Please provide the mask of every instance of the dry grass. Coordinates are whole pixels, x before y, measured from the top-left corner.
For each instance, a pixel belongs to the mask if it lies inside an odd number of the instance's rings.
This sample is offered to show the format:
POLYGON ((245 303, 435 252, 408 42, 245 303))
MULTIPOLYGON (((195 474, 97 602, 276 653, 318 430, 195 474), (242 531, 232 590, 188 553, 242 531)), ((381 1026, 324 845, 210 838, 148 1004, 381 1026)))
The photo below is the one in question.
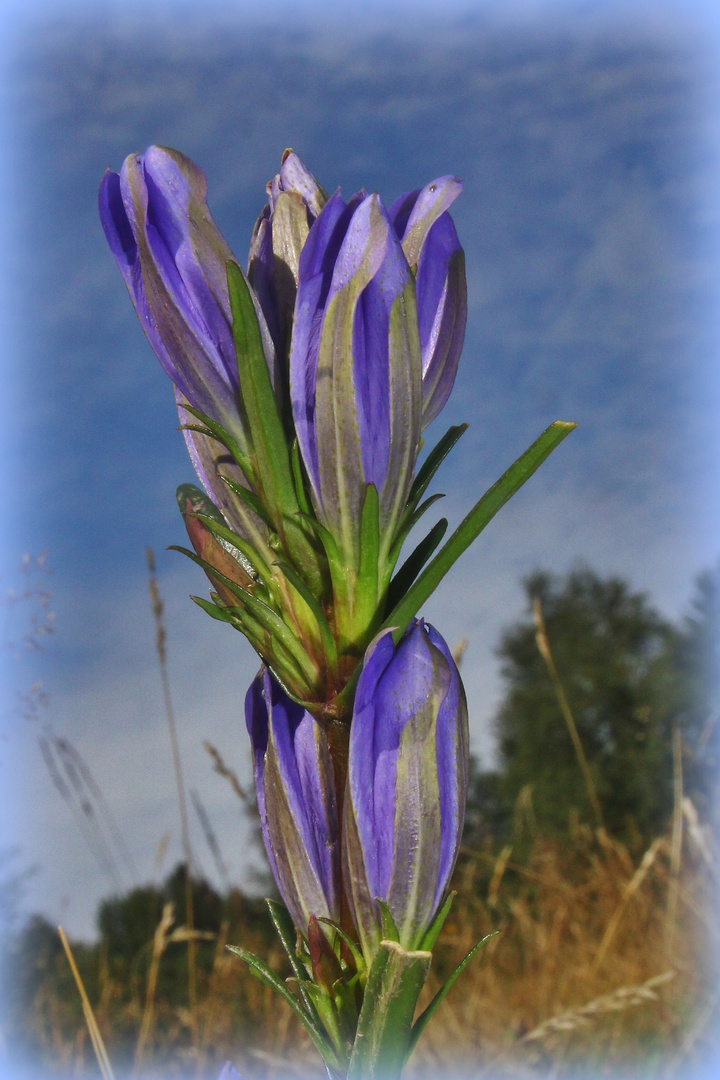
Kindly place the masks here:
MULTIPOLYGON (((715 852, 685 799, 685 842, 677 865, 677 820, 637 858, 601 830, 577 827, 570 843, 540 837, 520 838, 526 853, 517 855, 510 849, 462 852, 456 875, 457 900, 436 953, 427 995, 481 936, 498 927, 501 931, 471 965, 429 1026, 408 1069, 408 1078, 447 1075, 449 1061, 471 1075, 560 1077, 587 1068, 592 1075, 626 1075, 629 1065, 653 1076, 685 1076, 693 1059, 707 1050, 717 1001, 708 943, 720 936, 714 902, 715 852), (702 836, 702 846, 692 842, 692 830, 702 836), (674 910, 676 919, 670 934, 667 919, 674 910)), ((215 941, 212 963, 198 976, 196 1052, 188 1010, 170 1006, 158 992, 158 975, 168 948, 179 948, 188 931, 171 925, 167 909, 154 941, 148 943, 143 977, 135 976, 131 995, 103 969, 96 971, 94 1013, 118 1077, 134 1055, 138 1075, 168 1077, 193 1074, 214 1078, 223 1059, 231 1058, 243 1076, 263 1078, 322 1074, 316 1056, 288 1010, 223 947, 230 940, 267 955, 269 939, 264 928, 225 924, 215 941)), ((75 1076, 94 1076, 92 1051, 70 997, 60 989, 56 972, 49 972, 34 1002, 32 1025, 46 1063, 75 1076)), ((283 972, 280 949, 271 947, 270 963, 283 972)))

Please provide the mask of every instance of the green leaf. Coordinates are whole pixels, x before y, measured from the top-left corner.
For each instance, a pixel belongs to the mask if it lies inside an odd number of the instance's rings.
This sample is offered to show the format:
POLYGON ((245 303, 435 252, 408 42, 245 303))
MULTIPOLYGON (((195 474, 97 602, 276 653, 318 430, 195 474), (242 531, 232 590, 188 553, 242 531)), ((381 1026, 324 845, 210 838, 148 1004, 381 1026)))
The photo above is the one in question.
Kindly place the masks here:
POLYGON ((440 543, 448 527, 448 520, 443 518, 437 522, 426 536, 420 542, 392 579, 388 591, 386 605, 386 611, 392 611, 410 587, 425 564, 440 543))
POLYGON ((210 578, 215 579, 225 585, 241 603, 246 604, 247 598, 256 599, 247 589, 237 583, 217 569, 210 563, 194 552, 179 545, 169 545, 167 550, 172 550, 183 554, 201 567, 210 578))
POLYGON ((250 289, 242 271, 236 263, 230 260, 227 264, 227 278, 241 395, 248 421, 258 473, 259 485, 276 526, 283 514, 291 514, 298 509, 291 471, 287 441, 270 376, 257 315, 250 289))
POLYGON ((331 670, 335 672, 337 668, 337 647, 326 617, 320 604, 299 575, 290 565, 282 561, 276 561, 275 563, 305 602, 312 612, 320 634, 324 652, 331 670))
POLYGON ((379 536, 379 498, 376 486, 371 483, 366 486, 360 525, 360 553, 353 609, 353 623, 360 635, 365 634, 375 615, 377 608, 380 534, 379 536))
POLYGON ((383 938, 387 940, 399 943, 399 933, 394 918, 387 902, 383 899, 376 897, 376 902, 380 910, 382 934, 383 938))
POLYGON ((525 482, 568 434, 577 426, 573 423, 557 421, 548 427, 545 431, 482 497, 384 621, 383 628, 394 626, 394 639, 398 641, 412 618, 429 597, 452 566, 476 538, 498 511, 525 482))
POLYGON ((292 444, 291 451, 291 465, 294 482, 297 501, 301 512, 308 515, 312 513, 312 508, 308 497, 303 463, 301 458, 298 439, 296 437, 292 444))
POLYGON ((498 930, 487 935, 476 944, 454 971, 435 995, 429 1004, 412 1027, 410 1042, 404 1060, 406 1062, 431 1017, 439 1005, 446 996, 459 976, 465 969, 475 955, 484 944, 493 937, 497 935, 498 930))
POLYGON ((407 1057, 415 1008, 430 967, 431 954, 425 951, 407 952, 397 942, 382 940, 369 971, 355 1042, 346 1080, 368 1080, 374 1076, 383 1080, 397 1080, 407 1057))
POLYGON ((300 517, 315 533, 322 545, 326 556, 335 595, 345 597, 347 593, 347 574, 345 564, 336 541, 330 531, 311 514, 300 513, 300 517))
POLYGON ((318 675, 317 668, 306 652, 302 644, 283 620, 271 607, 251 594, 246 592, 242 599, 243 603, 261 626, 268 630, 273 637, 284 647, 299 667, 310 687, 316 682, 318 675))
POLYGON ((255 492, 238 483, 228 476, 220 473, 220 478, 241 501, 263 521, 269 528, 273 530, 274 526, 266 509, 258 497, 255 492))
POLYGON ((329 993, 320 986, 312 982, 305 982, 305 991, 310 997, 330 1040, 336 1051, 338 1059, 342 1060, 345 1055, 344 1041, 335 1004, 329 993))
POLYGON ((246 452, 242 449, 237 441, 223 426, 189 404, 185 403, 181 406, 184 410, 200 420, 206 430, 189 425, 180 425, 181 430, 186 427, 190 430, 197 430, 221 443, 230 453, 250 483, 253 484, 254 474, 250 460, 246 452))
POLYGON ((365 963, 361 952, 346 932, 337 924, 328 918, 324 917, 318 917, 318 922, 325 924, 332 928, 335 932, 342 940, 348 948, 352 956, 355 968, 359 974, 364 975, 365 969, 365 963))
POLYGON ((408 509, 412 508, 410 512, 416 507, 440 465, 457 443, 468 427, 467 422, 460 425, 450 427, 443 437, 429 454, 416 476, 409 495, 407 503, 408 509))
POLYGON ((216 620, 225 622, 234 625, 234 621, 231 615, 224 609, 202 597, 191 595, 191 599, 209 615, 216 620))
POLYGON ((457 894, 455 891, 451 891, 431 924, 424 937, 421 944, 421 948, 425 950, 431 951, 442 929, 457 894))
POLYGON ((266 897, 266 903, 274 926, 290 963, 294 975, 297 980, 301 995, 308 1011, 312 1014, 314 1008, 311 998, 303 988, 308 978, 308 973, 297 957, 295 949, 295 941, 296 931, 291 918, 285 907, 281 904, 266 897))
POLYGON ((252 973, 262 982, 272 987, 287 1003, 302 1022, 322 1057, 335 1069, 340 1065, 334 1049, 314 1020, 289 989, 260 958, 240 947, 227 945, 228 950, 241 957, 248 965, 252 973))

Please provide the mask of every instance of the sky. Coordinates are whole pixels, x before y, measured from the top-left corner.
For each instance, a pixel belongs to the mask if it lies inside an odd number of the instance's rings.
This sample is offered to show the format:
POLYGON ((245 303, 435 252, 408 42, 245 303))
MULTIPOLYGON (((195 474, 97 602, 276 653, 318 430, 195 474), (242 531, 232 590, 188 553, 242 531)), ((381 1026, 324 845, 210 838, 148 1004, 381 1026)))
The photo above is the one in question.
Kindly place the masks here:
MULTIPOLYGON (((96 189, 105 169, 153 143, 178 147, 207 172, 211 212, 240 261, 244 261, 251 229, 285 146, 293 146, 327 190, 378 190, 386 201, 451 171, 466 185, 452 212, 467 258, 469 310, 466 344, 453 396, 427 439, 466 419, 471 427, 436 479, 451 525, 552 420, 574 420, 579 426, 496 519, 448 577, 424 612, 451 643, 468 638, 463 670, 470 705, 472 749, 487 765, 493 761, 492 716, 503 691, 495 651, 501 631, 524 613, 521 577, 540 567, 561 574, 580 564, 628 579, 672 619, 686 611, 696 574, 717 562, 718 204, 717 27, 701 5, 624 4, 476 4, 371 6, 349 21, 320 5, 287 4, 268 14, 247 6, 99 5, 5 8, 0 93, 0 228, 5 239, 0 324, 4 418, 0 438, 6 508, 0 538, 0 586, 19 590, 21 557, 48 552, 42 574, 55 622, 41 649, 5 648, 0 761, 0 873, 28 871, 20 910, 40 911, 78 936, 93 937, 96 903, 116 888, 162 878, 181 856, 177 803, 148 594, 145 548, 153 547, 166 610, 169 674, 187 786, 198 793, 217 835, 230 881, 249 887, 262 858, 249 842, 247 815, 202 748, 208 739, 247 784, 251 769, 241 703, 258 663, 243 638, 206 617, 187 597, 206 590, 202 572, 166 546, 185 541, 174 487, 194 477, 176 424, 171 387, 143 336, 98 223, 96 189), (38 741, 49 734, 69 741, 87 765, 130 858, 103 824, 114 864, 85 837, 49 775, 38 741), (35 719, 24 717, 19 698, 37 684, 35 719)), ((33 598, 8 609, 5 644, 21 637, 37 607, 33 598)), ((205 874, 222 885, 196 816, 191 817, 193 851, 205 874)))

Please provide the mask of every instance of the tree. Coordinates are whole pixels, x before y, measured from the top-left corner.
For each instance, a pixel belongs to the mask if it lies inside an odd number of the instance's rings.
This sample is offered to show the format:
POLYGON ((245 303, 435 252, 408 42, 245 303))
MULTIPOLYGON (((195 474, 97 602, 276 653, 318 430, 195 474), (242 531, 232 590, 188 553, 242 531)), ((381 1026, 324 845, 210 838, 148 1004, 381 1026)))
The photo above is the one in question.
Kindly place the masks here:
POLYGON ((680 697, 679 716, 684 738, 684 789, 693 800, 702 819, 716 821, 718 811, 717 788, 717 768, 720 757, 720 562, 714 569, 703 572, 696 580, 690 611, 681 624, 675 647, 675 664, 682 682, 680 697))
POLYGON ((546 663, 538 648, 532 612, 536 597, 540 603, 552 656, 569 705, 597 793, 606 828, 626 839, 655 834, 665 826, 672 804, 672 726, 681 706, 682 690, 676 662, 680 635, 649 603, 647 597, 618 578, 603 579, 588 569, 579 569, 560 579, 546 573, 536 573, 524 581, 529 616, 504 633, 498 652, 507 689, 496 719, 500 761, 498 798, 509 816, 520 792, 532 784, 533 810, 539 828, 552 831, 565 831, 572 808, 589 824, 595 824, 586 781, 546 663))

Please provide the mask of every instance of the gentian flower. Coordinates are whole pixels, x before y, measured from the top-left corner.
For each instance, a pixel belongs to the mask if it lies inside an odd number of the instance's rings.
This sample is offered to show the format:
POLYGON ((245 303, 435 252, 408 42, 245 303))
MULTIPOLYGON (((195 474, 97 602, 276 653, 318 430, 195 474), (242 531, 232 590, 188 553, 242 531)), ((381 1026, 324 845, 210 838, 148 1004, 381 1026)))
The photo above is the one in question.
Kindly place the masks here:
POLYGON ((298 930, 307 936, 310 916, 338 919, 340 890, 338 824, 332 765, 324 732, 310 714, 290 698, 265 669, 255 678, 247 694, 245 705, 246 722, 253 749, 255 785, 264 842, 272 871, 284 902, 298 930))
POLYGON ((365 607, 375 613, 387 587, 397 553, 394 543, 412 482, 422 426, 439 413, 452 386, 465 324, 464 275, 462 256, 447 208, 462 190, 459 180, 445 176, 419 192, 401 197, 389 215, 378 195, 359 192, 345 204, 338 191, 326 202, 312 226, 299 258, 297 295, 290 359, 290 387, 294 424, 310 485, 315 513, 338 547, 346 591, 335 589, 335 606, 340 635, 351 641, 367 641, 365 607), (376 581, 361 580, 363 517, 367 499, 374 501, 379 505, 364 520, 374 531, 376 581))
POLYGON ((442 410, 452 389, 464 340, 467 311, 467 292, 464 255, 453 222, 447 210, 462 189, 460 182, 452 176, 446 176, 399 198, 390 209, 390 218, 402 243, 403 251, 411 267, 415 269, 419 332, 422 356, 422 428, 426 427, 442 410))
POLYGON ((415 620, 396 647, 390 629, 378 636, 368 649, 356 693, 350 736, 347 791, 345 797, 343 835, 343 881, 365 956, 370 961, 381 939, 381 915, 376 899, 386 901, 396 925, 401 945, 407 950, 418 949, 447 888, 457 855, 463 827, 468 778, 468 741, 467 708, 461 680, 447 644, 431 626, 415 620))
POLYGON ((251 240, 248 263, 248 278, 263 308, 279 355, 284 358, 286 367, 298 281, 299 258, 310 228, 327 200, 326 194, 298 156, 290 149, 283 154, 280 172, 267 185, 268 201, 255 225, 251 240))
MULTIPOLYGON (((107 170, 98 194, 101 220, 109 244, 123 276, 141 324, 163 368, 189 404, 223 425, 246 451, 248 447, 248 434, 239 393, 237 360, 233 341, 226 266, 236 259, 211 218, 206 202, 207 184, 204 174, 191 160, 175 150, 152 145, 144 155, 128 155, 119 175, 107 170)), ((255 302, 268 364, 277 382, 274 348, 260 304, 255 302)))

